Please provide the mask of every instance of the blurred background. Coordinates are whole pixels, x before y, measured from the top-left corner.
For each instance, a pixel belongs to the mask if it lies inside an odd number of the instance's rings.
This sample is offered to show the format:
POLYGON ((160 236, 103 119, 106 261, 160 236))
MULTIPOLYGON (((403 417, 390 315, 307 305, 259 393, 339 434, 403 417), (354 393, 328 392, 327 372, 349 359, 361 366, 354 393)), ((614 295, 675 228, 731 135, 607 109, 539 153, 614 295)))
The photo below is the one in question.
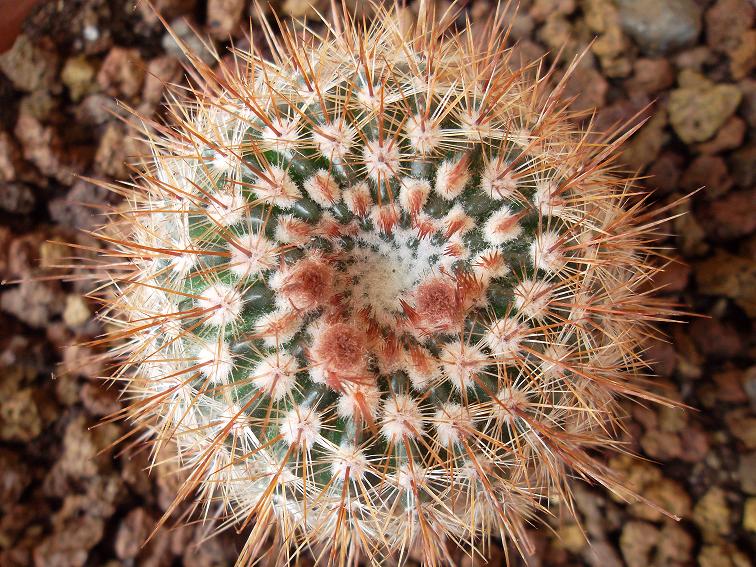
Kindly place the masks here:
MULTIPOLYGON (((627 145, 620 161, 626 168, 648 176, 644 183, 655 203, 664 204, 705 186, 675 212, 687 213, 664 226, 672 264, 658 283, 670 298, 705 316, 665 329, 670 339, 646 344, 663 392, 697 409, 693 412, 627 403, 627 446, 646 460, 607 455, 637 491, 683 518, 677 523, 645 505, 619 503, 600 488, 576 483, 577 513, 591 544, 587 544, 577 523, 563 519, 531 531, 538 553, 525 562, 533 566, 656 567, 660 566, 748 567, 756 556, 756 282, 756 105, 754 5, 750 0, 521 0, 519 11, 510 18, 515 63, 544 56, 550 63, 563 45, 559 69, 590 45, 567 89, 576 110, 596 110, 597 128, 608 128, 645 108, 646 123, 627 145)), ((92 286, 74 270, 57 268, 71 252, 63 243, 94 245, 85 232, 101 222, 100 212, 113 197, 81 177, 128 179, 127 161, 145 149, 121 119, 129 114, 117 99, 148 117, 159 116, 165 82, 182 81, 181 52, 149 7, 119 0, 0 1, 0 279, 8 282, 0 290, 0 567, 232 566, 243 538, 230 532, 207 540, 209 528, 177 518, 146 545, 142 544, 172 500, 181 475, 164 467, 148 473, 149 452, 111 444, 129 432, 125 423, 95 424, 120 408, 117 392, 98 379, 106 370, 88 361, 89 349, 76 344, 102 331, 92 317, 97 307, 80 295, 92 286), (52 271, 75 280, 67 283, 43 278, 52 271)), ((154 5, 184 41, 202 50, 192 29, 210 37, 222 54, 230 44, 249 46, 245 33, 259 17, 316 18, 309 0, 275 0, 254 15, 248 0, 154 0, 154 5)), ((477 26, 493 11, 496 3, 474 1, 463 10, 477 26)), ((370 16, 368 2, 346 0, 351 10, 370 16)), ((504 550, 495 548, 490 565, 505 565, 504 550)), ((328 16, 329 0, 314 0, 315 8, 328 16)), ((402 16, 412 20, 417 6, 407 1, 402 16)), ((460 556, 460 565, 474 564, 460 556)))

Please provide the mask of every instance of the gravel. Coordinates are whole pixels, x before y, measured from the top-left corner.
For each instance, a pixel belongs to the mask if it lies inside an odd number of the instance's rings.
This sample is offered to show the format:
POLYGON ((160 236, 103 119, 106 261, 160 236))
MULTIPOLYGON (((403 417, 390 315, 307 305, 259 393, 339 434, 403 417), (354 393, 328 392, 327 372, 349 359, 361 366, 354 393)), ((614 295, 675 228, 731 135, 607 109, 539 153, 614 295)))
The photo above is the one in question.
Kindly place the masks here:
MULTIPOLYGON (((755 9, 749 0, 523 0, 511 33, 517 44, 513 64, 546 54, 549 63, 564 44, 559 71, 581 50, 589 49, 567 86, 577 109, 596 110, 595 124, 609 126, 640 113, 647 121, 626 147, 617 165, 639 173, 653 203, 674 205, 683 216, 659 227, 670 236, 662 243, 673 262, 657 283, 667 297, 701 316, 687 318, 687 324, 664 327, 668 340, 650 339, 647 348, 662 391, 692 408, 684 411, 626 402, 625 440, 644 460, 607 455, 612 465, 627 477, 629 484, 659 507, 621 500, 598 486, 576 485, 575 506, 578 522, 554 520, 552 529, 531 530, 537 553, 526 562, 530 566, 661 566, 746 567, 756 554, 756 259, 756 82, 751 77, 756 59, 755 9), (675 522, 662 508, 682 518, 675 522)), ((102 206, 117 200, 79 176, 127 179, 126 161, 143 151, 132 130, 119 120, 126 114, 116 97, 148 117, 160 116, 165 83, 181 81, 182 53, 147 5, 107 0, 41 3, 31 14, 11 49, 0 55, 0 262, 0 342, 0 566, 231 566, 245 539, 231 530, 208 540, 208 527, 182 521, 183 506, 143 545, 172 501, 183 473, 162 466, 151 470, 148 452, 113 443, 130 431, 126 423, 95 424, 122 407, 116 389, 99 379, 106 371, 82 342, 97 337, 103 330, 91 317, 98 307, 81 295, 93 285, 66 260, 97 245, 83 232, 99 223, 102 206), (51 272, 68 277, 64 283, 38 277, 51 272)), ((245 45, 250 3, 236 0, 157 0, 152 3, 195 50, 200 44, 191 28, 210 35, 223 55, 231 33, 235 45, 245 45)), ((279 17, 313 15, 303 1, 273 1, 279 17)), ((477 1, 468 8, 473 25, 494 10, 492 4, 477 1)), ((505 565, 505 553, 493 543, 491 565, 505 565)), ((369 11, 365 3, 347 1, 361 12, 369 11)), ((329 1, 315 6, 328 14, 329 1)))

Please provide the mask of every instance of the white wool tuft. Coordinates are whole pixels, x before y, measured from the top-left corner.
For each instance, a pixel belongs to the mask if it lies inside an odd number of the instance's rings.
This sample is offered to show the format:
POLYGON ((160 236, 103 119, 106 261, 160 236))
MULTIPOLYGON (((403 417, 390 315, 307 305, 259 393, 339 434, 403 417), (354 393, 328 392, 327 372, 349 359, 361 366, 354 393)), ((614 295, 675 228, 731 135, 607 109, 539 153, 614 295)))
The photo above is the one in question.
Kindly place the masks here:
POLYGON ((343 192, 343 199, 349 211, 361 217, 365 217, 372 206, 373 202, 369 187, 366 182, 361 182, 351 187, 343 192))
POLYGON ((495 320, 489 324, 488 328, 483 336, 483 341, 490 349, 492 354, 497 360, 506 359, 510 359, 516 356, 522 340, 527 328, 522 325, 516 318, 509 317, 495 320))
POLYGON ((206 207, 206 212, 208 217, 222 226, 231 226, 237 223, 243 218, 247 204, 241 192, 237 187, 226 188, 213 194, 212 198, 208 197, 208 203, 206 207))
POLYGON ((350 419, 356 416, 369 417, 374 419, 377 415, 381 399, 381 392, 377 386, 362 384, 354 384, 346 388, 343 394, 339 397, 337 409, 338 415, 346 419, 350 419), (364 410, 368 412, 369 416, 363 415, 364 410))
POLYGON ((228 344, 224 342, 212 341, 203 345, 197 353, 195 365, 202 365, 199 371, 214 384, 224 384, 228 383, 228 379, 234 367, 232 356, 228 344))
POLYGON ((201 297, 197 299, 197 307, 205 312, 201 315, 208 317, 206 323, 212 326, 223 326, 234 321, 240 315, 243 305, 243 300, 241 294, 234 288, 222 283, 217 283, 211 285, 202 292, 201 297))
POLYGON ((267 392, 274 401, 280 400, 292 391, 296 383, 296 375, 299 371, 298 363, 295 357, 288 353, 279 351, 264 358, 259 362, 250 375, 250 379, 256 387, 267 392))
POLYGON ((557 193, 559 188, 557 183, 552 180, 539 180, 536 184, 536 190, 533 196, 533 203, 536 209, 544 216, 561 216, 564 212, 564 201, 557 193))
POLYGON ((459 341, 454 341, 444 346, 440 356, 442 369, 456 390, 472 389, 476 386, 475 376, 490 363, 487 355, 476 345, 469 344, 459 341))
POLYGON ((526 278, 517 284, 513 289, 515 306, 520 314, 527 318, 538 319, 542 319, 547 315, 552 293, 548 282, 542 280, 526 278))
POLYGON ((413 397, 408 395, 400 394, 386 400, 383 406, 383 410, 381 431, 386 439, 393 442, 399 442, 403 437, 411 438, 422 436, 424 430, 423 417, 419 407, 413 397))
POLYGON ((402 180, 399 195, 399 202, 401 207, 409 213, 415 215, 419 214, 426 202, 430 193, 431 189, 430 183, 426 180, 422 179, 406 178, 402 180))
POLYGON ((341 200, 341 189, 338 183, 327 170, 321 169, 304 182, 304 188, 307 193, 315 202, 324 207, 329 207, 341 200))
POLYGON ((393 140, 383 141, 383 144, 378 140, 369 140, 365 145, 363 152, 363 158, 368 176, 375 181, 386 181, 393 178, 399 174, 400 168, 400 156, 398 144, 393 140))
POLYGON ((436 180, 434 190, 442 197, 447 200, 452 200, 461 194, 470 178, 470 173, 465 158, 453 161, 451 160, 446 160, 439 165, 436 172, 436 180))
POLYGON ((425 348, 417 346, 412 351, 408 351, 405 356, 405 363, 406 371, 410 379, 413 389, 419 392, 424 392, 434 380, 438 378, 441 374, 441 368, 437 359, 432 353, 425 348))
POLYGON ((462 437, 468 434, 473 429, 473 424, 468 409, 458 404, 446 402, 437 412, 434 417, 434 425, 437 431, 437 438, 440 445, 444 447, 448 447, 459 442, 462 437))
POLYGON ((307 406, 296 406, 287 413, 281 421, 280 427, 280 431, 286 443, 290 445, 297 444, 305 449, 309 449, 317 442, 321 439, 320 431, 322 426, 321 419, 317 411, 307 406))
POLYGON ((445 230, 445 234, 448 236, 454 235, 457 237, 465 234, 475 227, 475 220, 466 214, 461 204, 455 204, 441 220, 441 223, 445 230))
POLYGON ((557 232, 547 231, 537 235, 530 247, 530 253, 531 259, 535 267, 549 273, 557 272, 565 265, 566 261, 561 251, 560 236, 557 232))
POLYGON ((288 119, 274 118, 270 121, 272 126, 265 126, 261 132, 262 146, 266 149, 285 154, 289 154, 292 149, 296 147, 299 138, 298 123, 297 119, 288 119))
POLYGON ((415 489, 421 489, 425 482, 427 472, 426 469, 416 462, 402 464, 396 474, 396 482, 399 487, 409 492, 414 492, 415 489))
POLYGON ((527 394, 523 391, 514 387, 506 387, 497 393, 496 398, 493 402, 492 412, 494 416, 498 421, 505 422, 509 422, 516 417, 515 409, 522 411, 526 407, 528 402, 527 398, 527 394))
POLYGON ((572 366, 571 353, 565 346, 557 344, 549 346, 544 349, 540 365, 540 369, 543 376, 551 379, 562 378, 567 370, 572 366))
POLYGON ((343 160, 353 146, 356 135, 356 130, 342 119, 339 119, 333 122, 321 124, 314 128, 312 136, 314 143, 322 155, 330 160, 343 160))
POLYGON ((291 215, 282 215, 278 217, 274 235, 276 240, 285 244, 303 245, 312 237, 313 229, 312 225, 303 220, 297 218, 291 215))
POLYGON ((235 168, 240 162, 239 158, 230 150, 226 148, 225 153, 217 150, 213 150, 213 156, 210 163, 212 168, 221 173, 229 174, 233 172, 235 168))
POLYGON ((508 206, 504 206, 492 214, 485 223, 482 230, 484 239, 489 243, 495 246, 500 245, 517 238, 522 234, 522 227, 519 225, 517 217, 508 206))
POLYGON ((333 457, 331 468, 332 475, 341 481, 345 481, 348 473, 348 477, 350 481, 357 481, 363 478, 367 470, 369 465, 368 461, 363 452, 357 449, 352 444, 348 444, 338 448, 333 457))
POLYGON ((301 315, 290 309, 288 305, 274 311, 263 315, 255 322, 255 331, 256 335, 262 338, 266 346, 272 348, 277 348, 291 340, 300 329, 303 323, 303 319, 301 315))
POLYGON ((461 115, 461 123, 469 138, 475 141, 481 141, 487 139, 500 137, 500 132, 494 130, 492 126, 490 118, 481 115, 480 110, 474 109, 467 109, 461 115))
POLYGON ((518 188, 518 183, 508 162, 500 157, 493 157, 484 170, 481 176, 480 187, 487 195, 494 199, 508 199, 512 198, 516 195, 518 188))
POLYGON ((258 180, 254 187, 255 194, 258 198, 283 208, 290 207, 302 198, 302 194, 286 170, 276 166, 270 166, 258 180))
POLYGON ((231 272, 240 277, 249 277, 256 276, 261 272, 276 267, 277 258, 276 245, 261 234, 250 233, 238 237, 235 243, 229 243, 230 259, 229 263, 231 272))
POLYGON ((429 155, 438 147, 442 140, 442 132, 440 127, 430 119, 426 120, 423 116, 416 114, 408 119, 405 126, 405 130, 410 143, 415 150, 422 156, 429 155))
POLYGON ((405 229, 394 226, 392 240, 384 239, 374 232, 360 232, 356 237, 358 244, 350 251, 346 264, 346 274, 350 282, 351 299, 356 309, 366 309, 371 312, 378 322, 385 325, 395 324, 396 316, 402 312, 400 299, 443 262, 444 244, 433 243, 428 237, 418 241, 413 229, 405 229))

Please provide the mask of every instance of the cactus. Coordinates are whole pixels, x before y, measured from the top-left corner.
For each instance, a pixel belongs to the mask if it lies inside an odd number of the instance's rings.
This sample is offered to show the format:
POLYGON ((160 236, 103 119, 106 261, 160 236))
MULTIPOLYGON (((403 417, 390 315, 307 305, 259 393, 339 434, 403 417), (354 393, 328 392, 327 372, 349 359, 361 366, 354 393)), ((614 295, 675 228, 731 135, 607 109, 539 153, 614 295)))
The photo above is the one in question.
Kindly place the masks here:
POLYGON ((596 448, 616 447, 620 396, 658 399, 645 390, 639 349, 652 321, 667 313, 648 293, 654 221, 634 199, 633 181, 614 173, 613 161, 624 136, 604 137, 577 128, 559 96, 564 84, 536 65, 513 72, 500 12, 483 32, 454 31, 423 5, 416 25, 408 27, 390 10, 369 26, 341 16, 325 35, 266 30, 273 62, 253 52, 236 52, 236 68, 217 73, 195 58, 194 88, 174 95, 168 125, 145 130, 153 154, 132 184, 117 190, 128 198, 100 233, 111 257, 109 306, 105 315, 133 423, 147 428, 159 447, 172 446, 187 478, 178 497, 196 497, 203 517, 252 528, 239 563, 253 562, 271 537, 274 558, 281 563, 308 547, 323 564, 380 563, 392 554, 401 562, 414 547, 428 565, 451 561, 446 542, 456 542, 471 554, 484 554, 493 537, 511 541, 523 554, 531 551, 524 527, 541 516, 551 499, 571 510, 569 476, 580 476, 627 495, 620 480, 592 454, 596 448))

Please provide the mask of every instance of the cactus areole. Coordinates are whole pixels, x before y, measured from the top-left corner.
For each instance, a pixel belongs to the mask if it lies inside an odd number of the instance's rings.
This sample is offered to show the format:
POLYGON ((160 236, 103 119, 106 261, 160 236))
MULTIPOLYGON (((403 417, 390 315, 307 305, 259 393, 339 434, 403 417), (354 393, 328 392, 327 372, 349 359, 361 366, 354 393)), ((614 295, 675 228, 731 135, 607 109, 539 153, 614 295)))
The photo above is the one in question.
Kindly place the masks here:
POLYGON ((500 14, 481 32, 455 31, 421 5, 421 14, 412 26, 403 25, 395 12, 380 12, 375 25, 361 25, 344 16, 318 34, 284 31, 276 36, 264 27, 273 56, 267 61, 254 52, 235 52, 236 67, 215 74, 196 57, 193 87, 171 101, 167 125, 147 131, 152 156, 131 185, 117 189, 127 197, 101 232, 110 258, 107 319, 133 422, 146 428, 162 449, 173 451, 187 478, 178 497, 196 499, 203 516, 248 530, 239 563, 251 563, 267 550, 281 563, 308 548, 322 564, 381 563, 392 556, 401 562, 412 552, 428 565, 450 562, 450 542, 481 556, 495 536, 530 552, 525 528, 555 499, 570 509, 570 475, 598 481, 622 493, 622 486, 593 450, 615 446, 619 396, 645 397, 637 348, 663 309, 638 290, 649 278, 653 221, 630 199, 633 182, 611 171, 619 140, 580 130, 558 98, 564 84, 536 65, 513 72, 500 14))

